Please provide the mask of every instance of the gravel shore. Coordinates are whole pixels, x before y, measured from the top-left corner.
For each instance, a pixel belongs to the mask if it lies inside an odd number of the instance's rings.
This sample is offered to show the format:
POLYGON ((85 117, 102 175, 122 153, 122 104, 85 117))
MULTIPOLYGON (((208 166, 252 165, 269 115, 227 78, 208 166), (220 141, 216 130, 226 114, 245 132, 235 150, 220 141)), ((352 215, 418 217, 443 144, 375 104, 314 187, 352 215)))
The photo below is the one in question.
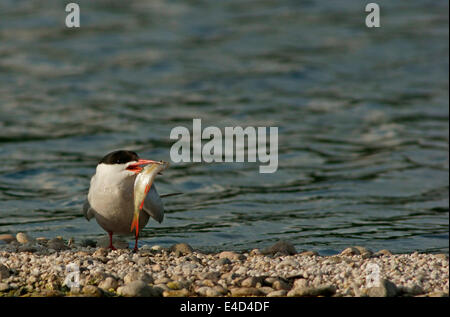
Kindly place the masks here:
POLYGON ((115 240, 115 246, 123 248, 113 251, 105 248, 106 238, 99 241, 86 240, 76 243, 73 239, 65 240, 60 237, 52 239, 40 238, 34 239, 20 232, 15 237, 8 234, 0 235, 0 297, 5 296, 178 296, 231 296, 235 297, 248 296, 268 297, 325 296, 350 297, 368 296, 374 297, 415 296, 449 296, 449 259, 447 254, 392 254, 386 249, 374 253, 360 246, 350 247, 333 256, 319 256, 314 251, 297 252, 294 246, 283 240, 263 250, 256 249, 241 253, 229 251, 207 254, 194 249, 186 244, 177 244, 169 248, 145 245, 134 254, 122 240, 115 240))

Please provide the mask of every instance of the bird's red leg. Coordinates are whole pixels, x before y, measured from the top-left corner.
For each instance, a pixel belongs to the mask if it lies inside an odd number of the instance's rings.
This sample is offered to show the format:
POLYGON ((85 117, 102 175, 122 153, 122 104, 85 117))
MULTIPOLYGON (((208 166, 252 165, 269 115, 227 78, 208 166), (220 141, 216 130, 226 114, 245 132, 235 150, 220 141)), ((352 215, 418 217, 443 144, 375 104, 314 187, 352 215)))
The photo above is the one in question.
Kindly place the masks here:
POLYGON ((109 236, 109 242, 110 240, 109 248, 113 250, 117 250, 116 249, 113 245, 112 240, 113 233, 112 232, 108 232, 109 236))
POLYGON ((138 235, 136 235, 135 238, 135 244, 133 252, 136 253, 138 250, 138 235))

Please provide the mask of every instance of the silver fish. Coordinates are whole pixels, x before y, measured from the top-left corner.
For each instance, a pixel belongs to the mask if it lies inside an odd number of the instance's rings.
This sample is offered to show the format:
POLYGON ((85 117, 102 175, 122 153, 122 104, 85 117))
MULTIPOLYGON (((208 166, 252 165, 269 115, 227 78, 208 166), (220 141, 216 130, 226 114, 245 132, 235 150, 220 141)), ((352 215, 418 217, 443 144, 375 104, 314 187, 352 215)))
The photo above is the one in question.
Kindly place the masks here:
POLYGON ((155 178, 157 174, 168 168, 169 164, 168 162, 161 161, 155 164, 150 164, 145 167, 137 176, 134 183, 134 215, 130 230, 132 232, 134 228, 137 238, 139 234, 139 214, 143 207, 145 198, 150 189, 155 178))

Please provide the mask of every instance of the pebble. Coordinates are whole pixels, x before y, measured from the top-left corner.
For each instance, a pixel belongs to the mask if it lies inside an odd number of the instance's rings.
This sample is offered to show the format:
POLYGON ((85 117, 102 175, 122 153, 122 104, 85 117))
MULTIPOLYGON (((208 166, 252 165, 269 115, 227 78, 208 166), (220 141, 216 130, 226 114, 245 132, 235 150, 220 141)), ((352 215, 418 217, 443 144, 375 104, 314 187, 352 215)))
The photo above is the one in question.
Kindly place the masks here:
POLYGON ((321 296, 331 296, 335 294, 336 290, 337 289, 333 286, 329 285, 325 286, 313 287, 305 287, 295 288, 289 291, 287 294, 288 297, 307 296, 314 296, 312 297, 321 296))
POLYGON ((232 264, 231 260, 229 258, 225 257, 224 258, 220 258, 215 262, 216 266, 222 266, 230 264, 232 264))
POLYGON ((304 278, 300 279, 297 279, 295 280, 293 285, 293 289, 300 288, 304 288, 308 287, 308 283, 309 284, 307 279, 303 279, 304 278))
POLYGON ((212 287, 204 286, 196 289, 196 291, 195 291, 198 295, 206 297, 215 297, 222 296, 226 294, 226 292, 223 288, 219 286, 217 287, 212 287))
POLYGON ((273 289, 278 290, 289 290, 289 284, 288 284, 281 280, 277 280, 273 282, 272 287, 273 289))
POLYGON ((9 234, 0 234, 0 240, 6 242, 8 244, 12 242, 12 241, 16 241, 16 239, 13 235, 9 234))
POLYGON ((104 294, 103 293, 99 287, 92 285, 87 285, 83 287, 82 292, 85 295, 92 297, 100 297, 104 294))
POLYGON ((218 257, 220 258, 218 259, 228 259, 232 261, 241 261, 246 259, 246 257, 242 254, 230 251, 224 251, 220 253, 219 253, 218 257))
POLYGON ((386 279, 381 279, 379 284, 381 285, 373 287, 372 287, 368 289, 365 293, 370 297, 393 297, 397 295, 398 291, 398 289, 395 284, 390 281, 386 279))
POLYGON ((21 252, 35 252, 37 251, 37 247, 31 243, 27 243, 20 246, 19 245, 18 251, 21 252))
POLYGON ((255 287, 258 281, 255 277, 248 277, 241 282, 241 286, 243 287, 252 288, 250 287, 255 287))
POLYGON ((180 290, 172 290, 164 291, 162 295, 165 297, 186 297, 189 295, 189 291, 186 289, 182 289, 180 290))
POLYGON ((96 247, 97 243, 97 242, 91 239, 84 239, 80 242, 80 246, 83 247, 96 247))
POLYGON ((8 283, 0 282, 0 292, 5 292, 9 290, 10 288, 10 287, 8 283))
POLYGON ((42 245, 46 245, 48 243, 48 239, 44 237, 39 237, 35 239, 37 243, 41 244, 42 245))
POLYGON ((100 282, 98 286, 100 288, 106 291, 112 290, 110 289, 116 290, 118 286, 118 283, 116 279, 112 277, 107 277, 107 278, 100 282))
POLYGON ((69 247, 65 245, 63 240, 56 238, 52 238, 54 239, 49 240, 47 244, 47 247, 56 251, 66 250, 70 248, 69 247))
POLYGON ((345 249, 340 253, 340 255, 345 256, 349 256, 360 255, 360 251, 357 248, 353 247, 349 247, 345 249))
POLYGON ((285 297, 287 293, 287 291, 285 290, 278 290, 271 292, 266 295, 268 297, 285 297))
POLYGON ((317 256, 318 254, 318 252, 314 251, 303 251, 305 252, 301 252, 300 255, 305 256, 317 256))
MULTIPOLYGON (((22 244, 13 239, 12 243, 0 247, 0 277, 2 275, 0 297, 10 294, 14 296, 69 296, 73 295, 90 296, 181 296, 374 296, 392 296, 390 283, 396 287, 395 296, 418 296, 422 297, 448 295, 449 279, 449 258, 444 255, 411 253, 364 258, 363 254, 370 254, 369 250, 365 251, 360 247, 351 247, 359 251, 360 255, 306 256, 299 253, 289 255, 278 250, 267 255, 254 251, 241 254, 233 251, 205 254, 195 251, 186 255, 176 254, 165 248, 156 251, 142 248, 136 254, 127 249, 112 250, 101 248, 83 247, 77 243, 58 251, 42 246, 46 243, 22 244), (378 265, 382 278, 389 281, 382 283, 384 289, 366 288, 369 265, 378 265), (80 288, 62 286, 67 274, 66 267, 70 264, 75 264, 80 273, 79 278, 80 288), (37 247, 35 252, 16 252, 29 246, 37 247)), ((65 243, 61 238, 54 243, 65 243)))
POLYGON ((392 254, 389 250, 385 249, 381 249, 383 250, 380 250, 373 255, 375 256, 392 256, 392 254))
POLYGON ((16 239, 19 243, 24 244, 33 242, 33 240, 30 236, 25 233, 20 232, 16 234, 16 239))
POLYGON ((125 276, 123 279, 125 284, 131 283, 132 282, 138 280, 142 281, 147 284, 153 284, 154 280, 153 277, 148 274, 143 272, 138 272, 134 271, 125 275, 125 276))
POLYGON ((10 272, 8 268, 5 265, 1 264, 0 265, 0 281, 1 281, 9 277, 10 276, 10 272))
POLYGON ((170 251, 173 252, 179 256, 189 254, 193 252, 193 248, 189 245, 186 243, 180 243, 176 244, 175 243, 172 247, 171 245, 170 251))
POLYGON ((117 294, 121 296, 134 297, 151 297, 160 296, 160 292, 141 280, 137 280, 120 287, 117 290, 117 294))
POLYGON ((278 253, 285 255, 293 255, 297 253, 296 249, 295 249, 294 245, 286 241, 279 241, 273 245, 261 251, 263 255, 267 255, 269 254, 274 255, 278 253))
POLYGON ((258 288, 250 287, 243 287, 241 288, 234 288, 230 289, 231 293, 231 296, 235 297, 250 296, 261 296, 265 294, 260 290, 258 288))

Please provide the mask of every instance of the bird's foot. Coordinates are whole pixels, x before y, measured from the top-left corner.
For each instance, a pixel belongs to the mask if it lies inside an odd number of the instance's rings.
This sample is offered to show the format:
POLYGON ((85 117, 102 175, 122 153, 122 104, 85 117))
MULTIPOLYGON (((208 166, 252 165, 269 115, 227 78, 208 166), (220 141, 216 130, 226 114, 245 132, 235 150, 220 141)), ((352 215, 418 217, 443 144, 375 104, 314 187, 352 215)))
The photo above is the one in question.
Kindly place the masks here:
POLYGON ((114 250, 118 250, 112 245, 110 245, 109 248, 110 249, 114 251, 114 250))

